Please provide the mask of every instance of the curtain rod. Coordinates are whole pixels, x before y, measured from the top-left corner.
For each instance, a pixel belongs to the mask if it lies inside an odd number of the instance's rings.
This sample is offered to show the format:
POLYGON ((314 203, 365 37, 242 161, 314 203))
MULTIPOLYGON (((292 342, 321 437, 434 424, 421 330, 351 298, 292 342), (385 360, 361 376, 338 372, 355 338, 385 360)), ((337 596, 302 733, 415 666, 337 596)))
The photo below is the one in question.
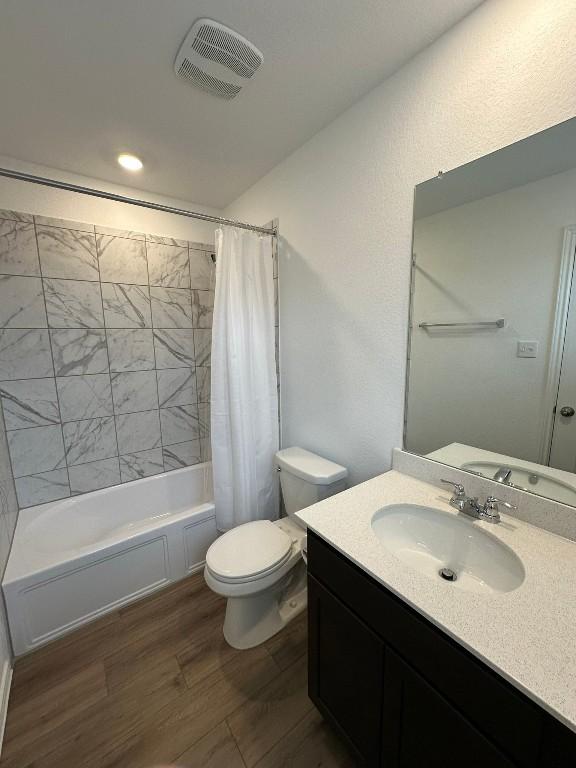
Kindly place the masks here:
POLYGON ((228 225, 269 235, 276 235, 276 229, 257 226, 221 217, 213 216, 203 213, 191 211, 148 201, 82 186, 4 168, 0 168, 0 176, 13 179, 37 184, 118 202, 130 204, 150 209, 215 223, 228 225))

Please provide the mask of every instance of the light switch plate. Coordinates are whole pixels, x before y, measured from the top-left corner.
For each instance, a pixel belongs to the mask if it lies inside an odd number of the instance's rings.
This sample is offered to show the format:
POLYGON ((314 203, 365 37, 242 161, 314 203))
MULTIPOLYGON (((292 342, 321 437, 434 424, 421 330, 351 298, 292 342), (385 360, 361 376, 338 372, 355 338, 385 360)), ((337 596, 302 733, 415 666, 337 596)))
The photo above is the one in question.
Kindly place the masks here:
POLYGON ((522 358, 536 358, 538 354, 538 348, 539 344, 538 341, 517 341, 517 357, 522 358))

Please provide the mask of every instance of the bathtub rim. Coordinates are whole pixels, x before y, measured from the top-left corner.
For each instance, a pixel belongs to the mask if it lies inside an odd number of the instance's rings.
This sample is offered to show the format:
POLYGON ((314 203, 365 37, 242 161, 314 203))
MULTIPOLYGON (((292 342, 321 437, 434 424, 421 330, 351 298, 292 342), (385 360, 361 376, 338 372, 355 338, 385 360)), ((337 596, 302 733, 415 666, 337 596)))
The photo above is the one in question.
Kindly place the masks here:
POLYGON ((31 518, 26 522, 30 522, 41 514, 60 505, 71 503, 87 496, 95 497, 109 493, 112 489, 119 488, 127 488, 131 486, 143 486, 157 480, 187 473, 193 470, 203 470, 212 465, 212 460, 206 461, 172 470, 165 471, 134 480, 118 483, 91 491, 71 495, 50 501, 20 509, 18 516, 18 523, 23 518, 31 518))
POLYGON ((44 553, 35 549, 32 565, 25 550, 28 544, 24 537, 26 528, 42 515, 64 503, 70 503, 78 500, 85 496, 97 497, 105 495, 114 489, 136 484, 143 486, 152 481, 170 476, 184 474, 196 469, 204 472, 211 464, 211 460, 178 469, 156 474, 127 483, 123 483, 26 508, 20 511, 8 560, 2 581, 2 586, 24 581, 30 577, 49 572, 56 577, 72 565, 82 561, 88 563, 97 561, 104 551, 108 551, 112 554, 121 551, 128 541, 133 545, 143 540, 153 532, 180 522, 193 514, 198 516, 198 523, 215 515, 214 500, 210 499, 165 517, 155 523, 136 528, 133 532, 117 537, 112 535, 73 549, 56 550, 52 553, 44 553))

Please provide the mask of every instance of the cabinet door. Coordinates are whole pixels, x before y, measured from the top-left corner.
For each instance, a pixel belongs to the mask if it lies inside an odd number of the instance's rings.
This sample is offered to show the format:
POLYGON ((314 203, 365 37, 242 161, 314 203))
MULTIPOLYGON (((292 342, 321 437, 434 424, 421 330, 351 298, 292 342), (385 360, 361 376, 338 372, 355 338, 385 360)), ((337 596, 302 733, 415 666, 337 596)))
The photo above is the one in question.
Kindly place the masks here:
POLYGON ((346 738, 364 765, 374 768, 380 764, 383 694, 384 646, 381 640, 335 597, 316 581, 313 577, 309 577, 309 695, 320 711, 346 738))
POLYGON ((389 768, 448 768, 452 766, 465 766, 469 768, 514 768, 515 764, 504 755, 417 673, 388 648, 386 659, 386 687, 384 709, 383 748, 383 765, 389 768))

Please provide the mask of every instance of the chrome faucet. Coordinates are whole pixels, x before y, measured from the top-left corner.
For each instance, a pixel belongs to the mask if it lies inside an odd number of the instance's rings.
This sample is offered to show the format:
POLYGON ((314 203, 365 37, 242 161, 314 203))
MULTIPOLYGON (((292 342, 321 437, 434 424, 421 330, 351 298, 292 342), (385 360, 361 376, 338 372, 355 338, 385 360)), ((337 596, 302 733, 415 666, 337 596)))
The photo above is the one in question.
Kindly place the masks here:
POLYGON ((460 512, 476 519, 486 520, 487 522, 496 523, 500 522, 499 505, 503 506, 510 510, 516 510, 517 506, 491 495, 488 496, 484 504, 480 505, 478 497, 471 497, 466 494, 463 484, 453 482, 448 480, 441 480, 441 482, 450 485, 454 488, 454 492, 450 500, 449 504, 460 512))
POLYGON ((494 481, 504 484, 510 484, 510 480, 512 473, 511 468, 503 466, 499 468, 493 477, 494 481))

